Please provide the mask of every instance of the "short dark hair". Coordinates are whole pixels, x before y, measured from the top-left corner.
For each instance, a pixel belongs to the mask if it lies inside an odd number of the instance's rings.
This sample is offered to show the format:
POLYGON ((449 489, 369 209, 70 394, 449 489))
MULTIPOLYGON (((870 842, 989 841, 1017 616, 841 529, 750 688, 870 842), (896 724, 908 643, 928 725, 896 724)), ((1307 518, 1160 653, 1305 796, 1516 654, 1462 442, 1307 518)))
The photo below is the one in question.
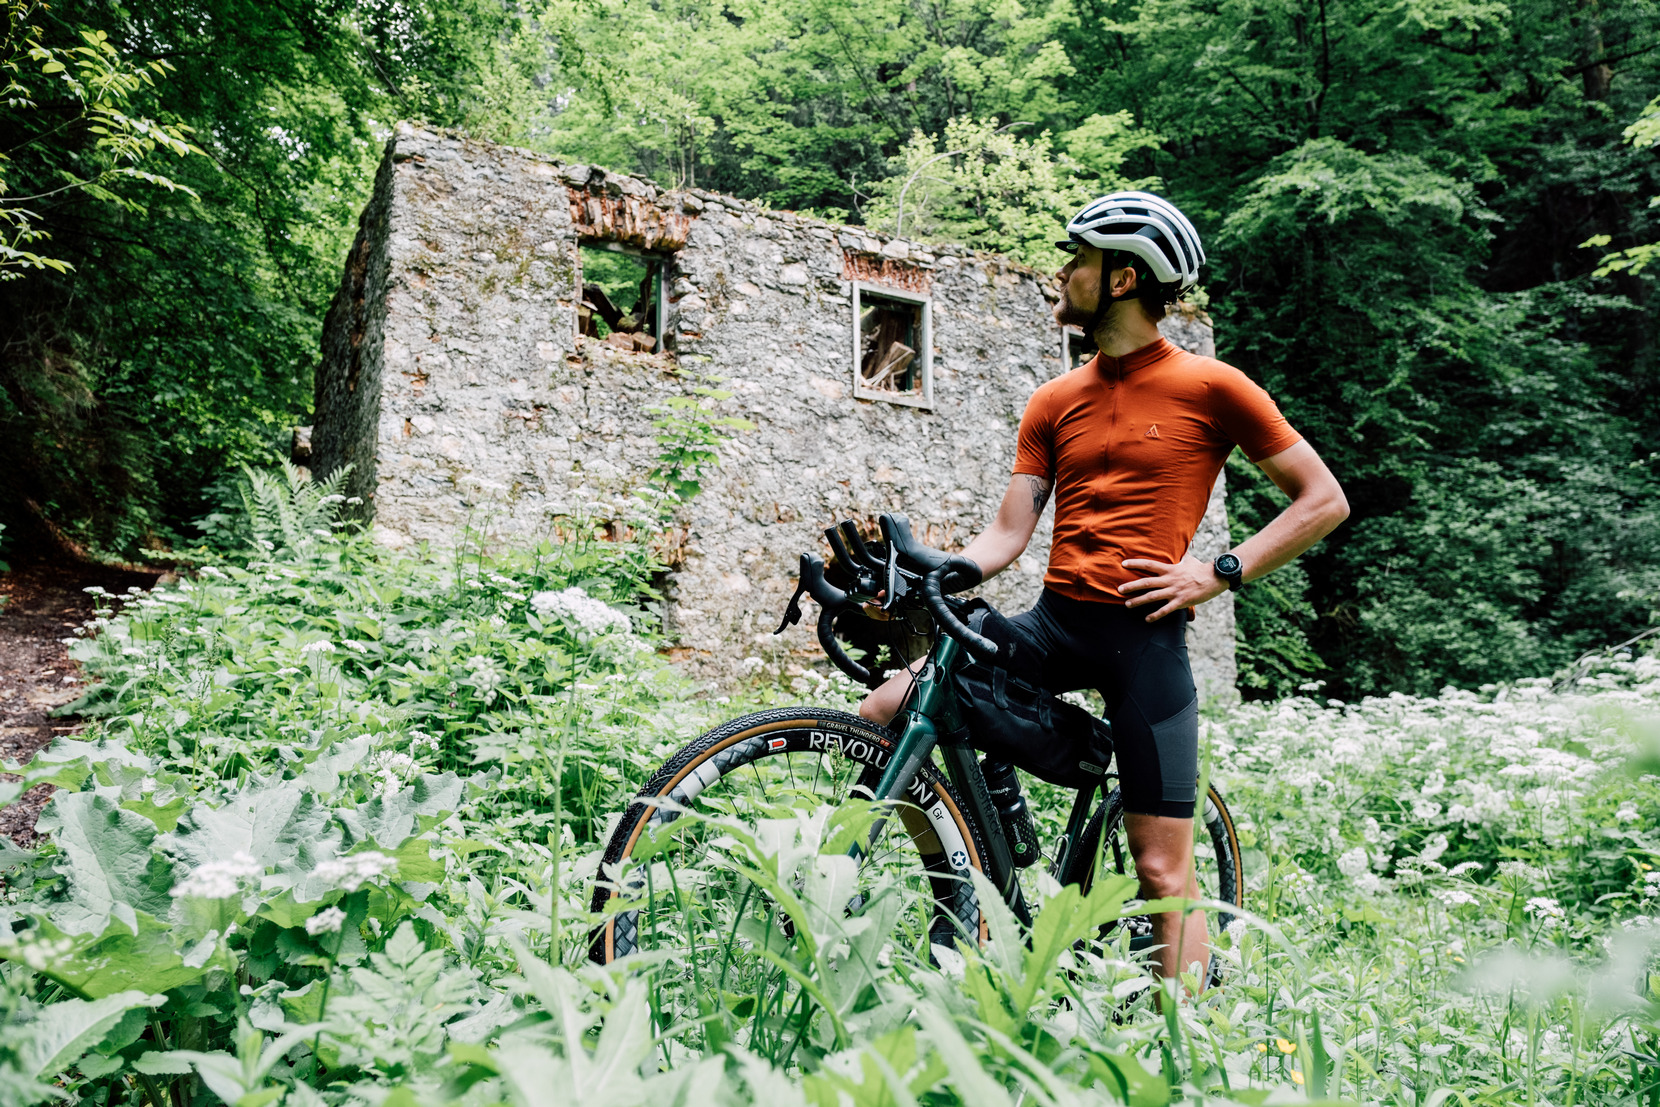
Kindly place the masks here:
POLYGON ((1169 306, 1178 299, 1178 285, 1157 282, 1145 261, 1133 254, 1121 250, 1107 254, 1104 260, 1105 269, 1132 268, 1137 276, 1137 287, 1136 298, 1146 318, 1155 324, 1167 317, 1169 306))

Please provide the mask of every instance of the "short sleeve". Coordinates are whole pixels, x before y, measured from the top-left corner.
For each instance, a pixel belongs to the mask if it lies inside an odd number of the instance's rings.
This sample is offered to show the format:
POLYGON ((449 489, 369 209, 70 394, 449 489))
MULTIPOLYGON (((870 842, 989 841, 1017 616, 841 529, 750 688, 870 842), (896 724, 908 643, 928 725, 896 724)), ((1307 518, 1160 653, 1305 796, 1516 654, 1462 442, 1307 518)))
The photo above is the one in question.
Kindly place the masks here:
POLYGON ((1039 387, 1028 402, 1019 427, 1016 458, 1013 473, 1030 475, 1053 481, 1055 473, 1051 410, 1047 389, 1039 387))
POLYGON ((1221 371, 1211 380, 1210 393, 1212 420, 1221 433, 1241 448, 1248 459, 1254 463, 1277 454, 1302 440, 1302 436, 1292 428, 1266 391, 1235 368, 1218 363, 1221 371))

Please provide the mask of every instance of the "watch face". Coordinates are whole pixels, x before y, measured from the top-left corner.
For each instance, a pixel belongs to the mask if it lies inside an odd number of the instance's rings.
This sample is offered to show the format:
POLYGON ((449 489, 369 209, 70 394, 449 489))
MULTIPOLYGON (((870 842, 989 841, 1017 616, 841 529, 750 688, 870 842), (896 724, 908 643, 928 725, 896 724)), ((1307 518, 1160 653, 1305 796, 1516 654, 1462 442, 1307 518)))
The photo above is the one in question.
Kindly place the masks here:
POLYGON ((1216 570, 1223 575, 1232 575, 1238 573, 1241 568, 1240 559, 1231 554, 1224 554, 1219 557, 1215 563, 1216 570))

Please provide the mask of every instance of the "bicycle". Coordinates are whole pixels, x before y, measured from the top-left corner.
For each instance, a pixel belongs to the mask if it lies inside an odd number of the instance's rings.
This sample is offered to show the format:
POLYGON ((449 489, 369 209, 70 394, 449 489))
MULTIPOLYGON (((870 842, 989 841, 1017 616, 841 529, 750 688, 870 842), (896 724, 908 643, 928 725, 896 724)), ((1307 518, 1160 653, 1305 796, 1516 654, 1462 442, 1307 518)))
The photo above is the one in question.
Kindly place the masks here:
MULTIPOLYGON (((778 632, 801 621, 800 597, 808 594, 819 604, 818 641, 831 660, 855 681, 872 687, 875 675, 847 653, 836 636, 837 619, 879 601, 892 618, 926 613, 931 643, 895 731, 846 712, 805 707, 767 710, 730 720, 682 748, 643 785, 611 834, 602 862, 602 877, 591 902, 598 915, 619 895, 625 901, 591 934, 590 959, 603 964, 643 949, 699 951, 698 929, 727 928, 727 921, 695 917, 700 909, 669 874, 654 880, 648 863, 631 869, 635 849, 658 850, 663 832, 689 809, 754 817, 815 801, 839 805, 858 795, 884 806, 864 841, 849 849, 863 867, 902 872, 928 917, 908 927, 912 936, 949 949, 958 938, 984 943, 988 925, 967 870, 980 870, 1023 925, 1031 920, 1006 832, 973 749, 941 739, 959 731, 951 674, 972 658, 995 663, 999 646, 964 623, 953 585, 980 577, 972 562, 917 543, 904 516, 882 515, 878 523, 886 541, 867 545, 851 520, 825 531, 847 589, 830 582, 822 558, 804 552, 798 582, 778 632)), ((1050 875, 1087 893, 1102 860, 1120 875, 1130 864, 1115 774, 1108 772, 1100 785, 1079 789, 1050 856, 1050 875)), ((1194 832, 1202 899, 1243 907, 1242 858, 1232 818, 1221 795, 1211 786, 1194 832)), ((777 920, 734 875, 730 889, 713 889, 707 902, 740 902, 729 933, 738 936, 746 912, 770 925, 777 920)), ((678 844, 687 872, 721 840, 718 828, 706 835, 689 834, 678 844)), ((1150 919, 1131 918, 1132 947, 1150 943, 1150 919)), ((1233 915, 1218 911, 1216 931, 1226 927, 1233 915)), ((713 875, 699 870, 704 884, 722 879, 717 866, 713 875)))

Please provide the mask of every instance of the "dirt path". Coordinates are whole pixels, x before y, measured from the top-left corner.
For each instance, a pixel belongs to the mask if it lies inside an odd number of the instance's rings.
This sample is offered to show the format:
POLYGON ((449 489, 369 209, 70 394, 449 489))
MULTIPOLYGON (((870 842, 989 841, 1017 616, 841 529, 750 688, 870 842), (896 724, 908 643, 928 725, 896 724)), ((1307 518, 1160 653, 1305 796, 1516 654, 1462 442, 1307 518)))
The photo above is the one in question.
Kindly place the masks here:
MULTIPOLYGON (((84 724, 72 717, 54 719, 49 712, 78 698, 83 684, 78 667, 69 659, 62 639, 73 636, 75 627, 93 616, 92 598, 82 590, 93 584, 118 592, 132 586, 151 588, 162 571, 145 573, 81 563, 35 563, 15 566, 0 577, 0 686, 0 760, 25 762, 59 735, 78 732, 84 724)), ((35 822, 52 789, 44 784, 25 793, 17 802, 0 810, 0 832, 26 848, 36 843, 35 822)), ((0 779, 17 779, 0 773, 0 779)))

